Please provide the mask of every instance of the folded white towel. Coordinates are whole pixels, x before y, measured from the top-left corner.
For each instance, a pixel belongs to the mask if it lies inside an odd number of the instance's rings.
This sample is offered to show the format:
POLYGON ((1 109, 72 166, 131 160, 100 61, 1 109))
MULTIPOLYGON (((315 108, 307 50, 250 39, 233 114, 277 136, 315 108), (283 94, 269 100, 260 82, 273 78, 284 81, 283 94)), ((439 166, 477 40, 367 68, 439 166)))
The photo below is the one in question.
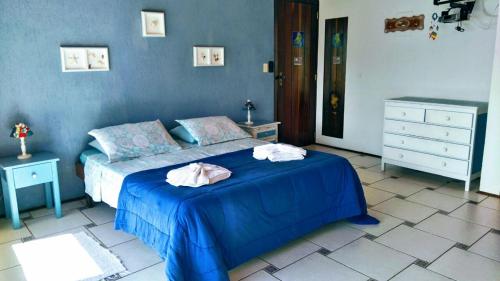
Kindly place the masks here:
POLYGON ((268 159, 273 162, 279 162, 297 160, 303 160, 307 153, 307 151, 301 148, 287 144, 283 144, 269 144, 258 146, 254 148, 253 156, 255 159, 262 160, 268 159))
POLYGON ((213 184, 220 181, 227 179, 231 176, 231 171, 228 170, 222 167, 210 164, 200 163, 193 163, 186 166, 176 169, 172 170, 167 173, 167 182, 174 186, 178 186, 199 187, 204 185, 213 184))

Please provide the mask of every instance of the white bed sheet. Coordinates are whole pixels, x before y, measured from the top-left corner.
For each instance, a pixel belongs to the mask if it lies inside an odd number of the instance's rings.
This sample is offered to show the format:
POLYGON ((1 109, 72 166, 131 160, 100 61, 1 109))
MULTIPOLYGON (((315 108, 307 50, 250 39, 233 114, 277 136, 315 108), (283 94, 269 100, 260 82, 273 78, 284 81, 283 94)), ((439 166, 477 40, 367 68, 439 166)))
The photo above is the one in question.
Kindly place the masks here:
POLYGON ((92 197, 94 201, 98 202, 102 201, 114 208, 117 208, 119 194, 124 178, 128 175, 136 172, 164 167, 168 166, 201 159, 208 157, 251 148, 268 143, 257 139, 249 138, 211 145, 202 147, 182 144, 184 149, 179 151, 146 157, 137 158, 132 160, 109 163, 105 154, 98 154, 89 156, 85 164, 85 192, 92 197))

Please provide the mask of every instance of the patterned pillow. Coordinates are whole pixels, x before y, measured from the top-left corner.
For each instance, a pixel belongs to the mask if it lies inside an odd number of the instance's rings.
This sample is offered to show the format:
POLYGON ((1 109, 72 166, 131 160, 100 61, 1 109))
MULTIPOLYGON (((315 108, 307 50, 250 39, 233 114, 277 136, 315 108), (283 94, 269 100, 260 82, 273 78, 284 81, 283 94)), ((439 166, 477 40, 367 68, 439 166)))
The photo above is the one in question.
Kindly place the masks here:
POLYGON ((190 133, 200 146, 202 146, 239 139, 250 138, 251 136, 239 127, 232 120, 225 116, 215 116, 213 117, 197 118, 182 120, 175 120, 179 123, 190 133))
POLYGON ((126 124, 89 131, 89 135, 95 137, 108 157, 109 161, 114 162, 144 156, 148 156, 175 151, 181 149, 180 145, 174 141, 160 121, 156 121, 136 123, 134 124, 126 124))

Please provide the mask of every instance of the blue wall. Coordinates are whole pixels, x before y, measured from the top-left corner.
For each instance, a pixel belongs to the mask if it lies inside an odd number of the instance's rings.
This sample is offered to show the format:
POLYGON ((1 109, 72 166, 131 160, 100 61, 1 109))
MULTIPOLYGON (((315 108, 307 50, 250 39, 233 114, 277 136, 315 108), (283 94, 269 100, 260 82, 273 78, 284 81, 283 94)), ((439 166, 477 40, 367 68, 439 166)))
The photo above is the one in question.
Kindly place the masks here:
MULTIPOLYGON (((83 183, 75 176, 74 166, 79 154, 90 139, 87 134, 90 129, 127 122, 135 122, 160 118, 169 128, 174 125, 173 119, 214 115, 227 115, 236 120, 243 120, 246 114, 241 110, 243 102, 248 98, 256 101, 258 118, 273 119, 273 75, 262 73, 262 63, 273 59, 273 1, 269 0, 82 0, 62 1, 42 0, 0 0, 0 156, 17 155, 19 150, 19 143, 8 137, 12 124, 23 121, 31 125, 35 135, 28 140, 28 150, 33 151, 50 150, 61 156, 60 173, 63 200, 84 196, 83 183), (109 47, 111 72, 99 72, 62 73, 59 52, 60 45, 103 45, 109 47), (193 68, 192 45, 225 45, 225 68, 193 68), (164 10, 166 14, 167 36, 163 38, 142 38, 140 12, 144 9, 164 10)), ((32 208, 43 204, 41 188, 18 190, 21 209, 32 208)))

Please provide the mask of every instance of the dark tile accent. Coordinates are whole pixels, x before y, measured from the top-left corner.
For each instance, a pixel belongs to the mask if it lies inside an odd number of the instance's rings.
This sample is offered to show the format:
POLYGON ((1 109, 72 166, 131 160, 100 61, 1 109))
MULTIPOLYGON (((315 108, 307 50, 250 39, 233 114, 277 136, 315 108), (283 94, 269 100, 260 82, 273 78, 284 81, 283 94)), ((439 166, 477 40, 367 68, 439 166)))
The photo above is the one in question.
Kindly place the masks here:
POLYGON ((375 206, 373 205, 371 205, 367 204, 367 208, 371 208, 375 206))
POLYGON ((418 259, 418 260, 415 261, 414 264, 420 267, 425 268, 429 265, 429 263, 423 260, 418 259))
POLYGON ((329 250, 324 248, 322 248, 317 251, 317 252, 322 255, 326 256, 330 254, 331 253, 333 252, 329 250))
POLYGON ((407 198, 401 195, 398 194, 394 197, 400 199, 404 199, 407 198))
POLYGON ((434 190, 436 189, 430 187, 426 187, 425 189, 433 191, 434 190))
POLYGON ((442 210, 438 210, 438 213, 444 215, 449 215, 449 212, 444 211, 442 210))
POLYGON ((369 281, 378 281, 375 279, 371 278, 369 279, 367 280, 369 281))
POLYGON ((368 167, 360 166, 357 168, 366 170, 367 168, 368 167))
POLYGON ((84 226, 86 229, 87 229, 97 226, 95 223, 91 223, 84 226))
POLYGON ((279 270, 278 268, 272 265, 270 265, 266 267, 265 266, 264 271, 265 271, 270 274, 272 274, 279 270))
POLYGON ((403 224, 410 227, 413 227, 417 224, 407 221, 405 221, 403 224))
POLYGON ((469 246, 465 245, 466 244, 459 243, 457 242, 454 246, 454 247, 464 250, 468 250, 469 246))
POLYGON ((33 236, 28 236, 30 237, 25 237, 20 240, 24 243, 30 241, 35 240, 35 237, 33 236))
POLYGON ((497 234, 500 235, 500 230, 495 229, 491 229, 491 233, 497 234))
POLYGON ((367 239, 372 240, 376 239, 377 237, 371 234, 368 234, 368 233, 363 236, 363 237, 367 239))
POLYGON ((112 275, 105 278, 103 279, 106 281, 112 281, 119 280, 121 277, 119 273, 112 275))
POLYGON ((477 202, 470 200, 466 203, 477 205, 478 205, 478 202, 477 202))
POLYGON ((390 178, 395 179, 401 178, 397 176, 390 176, 390 178))

